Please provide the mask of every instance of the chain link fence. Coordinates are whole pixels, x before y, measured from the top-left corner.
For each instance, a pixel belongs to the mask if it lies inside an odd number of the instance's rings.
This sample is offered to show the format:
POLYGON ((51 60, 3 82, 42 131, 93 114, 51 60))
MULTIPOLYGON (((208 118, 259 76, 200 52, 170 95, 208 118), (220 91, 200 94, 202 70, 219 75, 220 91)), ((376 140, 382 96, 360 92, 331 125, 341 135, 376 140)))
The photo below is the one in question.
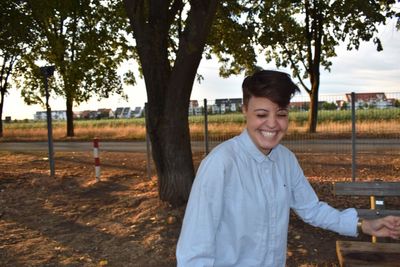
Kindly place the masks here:
MULTIPOLYGON (((353 137, 360 152, 372 152, 389 151, 398 152, 400 148, 400 93, 370 93, 354 94, 354 111, 352 112, 352 102, 351 93, 343 95, 323 95, 319 97, 318 120, 316 133, 310 133, 308 127, 309 101, 308 97, 296 97, 290 104, 289 129, 283 143, 296 152, 329 151, 336 153, 351 153, 353 137)), ((239 134, 245 127, 245 119, 241 111, 242 99, 226 99, 191 101, 189 109, 189 118, 192 140, 198 149, 202 146, 205 154, 216 145, 239 134), (205 142, 201 146, 199 142, 205 142)))
MULTIPOLYGON (((298 155, 303 154, 316 155, 321 154, 340 155, 347 155, 348 162, 343 162, 343 157, 333 157, 329 164, 334 164, 343 168, 351 168, 352 180, 356 180, 356 177, 365 176, 365 169, 372 173, 383 166, 370 165, 361 169, 357 164, 362 155, 380 154, 400 155, 400 93, 350 93, 342 95, 323 95, 319 97, 317 130, 310 134, 308 118, 310 105, 308 97, 297 97, 290 103, 289 130, 282 143, 298 155)), ((192 138, 195 151, 201 149, 205 156, 214 147, 220 143, 241 133, 245 126, 245 119, 241 112, 242 104, 242 99, 228 99, 206 100, 201 104, 195 101, 191 101, 189 111, 192 138)), ((397 168, 390 164, 389 168, 397 168)))
MULTIPOLYGON (((310 134, 308 126, 308 118, 310 105, 308 96, 296 96, 290 104, 289 121, 289 130, 282 143, 296 154, 311 155, 323 154, 332 156, 332 161, 328 163, 352 169, 352 180, 361 173, 357 168, 358 156, 366 154, 370 156, 384 154, 393 156, 400 155, 400 92, 384 93, 377 93, 349 93, 341 95, 319 95, 317 131, 310 134), (344 155, 348 162, 343 162, 343 158, 334 155, 344 155)), ((228 99, 202 100, 191 100, 189 107, 189 120, 193 153, 200 153, 205 156, 216 146, 222 142, 240 134, 246 126, 246 122, 242 112, 242 98, 228 99)), ((368 167, 373 172, 373 165, 368 167)), ((399 168, 391 165, 390 168, 399 168)), ((383 166, 374 166, 378 169, 383 166)))

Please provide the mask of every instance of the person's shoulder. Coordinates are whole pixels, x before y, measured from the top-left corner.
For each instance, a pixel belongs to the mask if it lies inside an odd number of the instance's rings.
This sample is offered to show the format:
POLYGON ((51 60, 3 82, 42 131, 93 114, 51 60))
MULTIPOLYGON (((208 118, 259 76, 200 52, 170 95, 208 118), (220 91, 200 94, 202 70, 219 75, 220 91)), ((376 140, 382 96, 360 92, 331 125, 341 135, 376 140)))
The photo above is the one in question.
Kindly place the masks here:
POLYGON ((209 154, 205 157, 203 161, 215 161, 221 163, 228 163, 235 159, 236 156, 238 152, 238 146, 237 142, 235 138, 231 138, 219 144, 211 150, 209 154))

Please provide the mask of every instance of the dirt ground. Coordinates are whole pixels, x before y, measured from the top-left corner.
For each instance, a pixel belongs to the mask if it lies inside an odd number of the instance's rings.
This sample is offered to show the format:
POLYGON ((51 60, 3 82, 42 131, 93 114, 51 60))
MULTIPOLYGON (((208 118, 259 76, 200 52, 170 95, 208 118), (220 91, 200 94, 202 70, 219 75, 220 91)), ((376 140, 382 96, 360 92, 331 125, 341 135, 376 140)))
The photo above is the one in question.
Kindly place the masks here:
MULTIPOLYGON (((0 152, 0 266, 175 266, 175 250, 185 207, 173 208, 157 199, 157 178, 148 179, 146 173, 146 155, 142 153, 123 153, 101 152, 100 157, 102 174, 100 182, 95 182, 93 153, 79 153, 65 152, 56 154, 56 174, 54 178, 49 177, 49 165, 45 153, 18 153, 0 152)), ((335 249, 335 240, 345 238, 333 233, 306 225, 292 214, 289 232, 287 266, 338 266, 335 249)), ((298 158, 311 182, 320 198, 336 207, 357 206, 368 206, 368 199, 341 197, 334 197, 332 193, 332 182, 342 180, 351 180, 351 155, 313 154, 299 154, 298 158)), ((372 180, 378 178, 385 180, 399 180, 400 162, 400 154, 382 155, 358 155, 358 175, 364 180, 372 180)), ((387 205, 399 208, 400 202, 398 198, 388 199, 387 205)), ((202 155, 197 154, 195 157, 196 167, 202 155)))

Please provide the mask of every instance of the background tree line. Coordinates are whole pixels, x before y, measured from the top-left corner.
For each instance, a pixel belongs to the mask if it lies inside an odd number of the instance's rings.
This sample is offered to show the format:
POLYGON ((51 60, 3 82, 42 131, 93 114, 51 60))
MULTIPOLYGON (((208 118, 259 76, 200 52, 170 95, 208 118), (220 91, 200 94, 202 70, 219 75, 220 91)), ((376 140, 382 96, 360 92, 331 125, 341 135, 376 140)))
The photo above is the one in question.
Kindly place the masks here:
MULTIPOLYGON (((188 119, 188 107, 193 83, 203 78, 197 71, 201 59, 217 58, 220 63, 220 75, 226 77, 230 75, 246 74, 258 68, 256 60, 260 57, 281 67, 290 67, 293 75, 310 97, 309 132, 315 132, 318 119, 318 98, 321 68, 329 69, 332 64, 331 59, 336 56, 335 49, 340 43, 346 43, 348 49, 357 49, 362 41, 371 41, 375 43, 378 51, 383 49, 383 45, 377 37, 377 26, 399 15, 395 8, 396 1, 333 0, 257 1, 240 0, 232 1, 200 0, 128 0, 110 1, 91 0, 51 1, 29 0, 3 0, 0 4, 2 27, 0 31, 0 58, 2 65, 0 80, 1 97, 0 114, 1 119, 4 96, 10 88, 10 76, 19 89, 26 103, 43 103, 44 93, 43 79, 38 66, 53 65, 57 68, 54 76, 50 81, 51 94, 65 98, 67 114, 67 136, 74 136, 72 108, 92 97, 106 98, 111 94, 123 94, 123 83, 135 84, 134 71, 138 71, 145 81, 148 101, 148 128, 157 172, 160 198, 174 205, 180 205, 187 200, 194 176, 188 119), (130 70, 122 75, 117 72, 119 66, 130 58, 138 62, 140 70, 130 70)), ((2 125, 0 121, 0 136, 2 133, 2 125)))

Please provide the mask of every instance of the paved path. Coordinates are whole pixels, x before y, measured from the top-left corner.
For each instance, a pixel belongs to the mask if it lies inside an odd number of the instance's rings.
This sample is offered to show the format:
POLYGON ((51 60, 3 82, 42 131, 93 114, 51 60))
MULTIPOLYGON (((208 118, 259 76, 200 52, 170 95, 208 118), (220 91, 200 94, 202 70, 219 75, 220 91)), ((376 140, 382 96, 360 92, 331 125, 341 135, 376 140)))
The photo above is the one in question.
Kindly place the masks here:
MULTIPOLYGON (((337 139, 335 140, 306 140, 284 141, 283 144, 287 145, 291 150, 301 152, 346 152, 351 153, 351 140, 343 140, 337 139)), ((388 152, 393 151, 396 153, 400 153, 400 139, 358 139, 356 146, 357 152, 388 152)), ((120 142, 110 141, 112 142, 104 141, 100 143, 100 150, 104 151, 123 152, 146 152, 146 143, 142 141, 120 142)), ((29 152, 34 151, 48 151, 48 146, 47 142, 0 142, 0 151, 25 151, 29 152)), ((93 142, 54 142, 54 151, 73 151, 77 152, 82 151, 93 151, 93 142)), ((204 144, 202 141, 195 141, 191 143, 193 151, 205 151, 204 144)), ((209 149, 211 149, 220 143, 215 141, 209 143, 209 149)))

